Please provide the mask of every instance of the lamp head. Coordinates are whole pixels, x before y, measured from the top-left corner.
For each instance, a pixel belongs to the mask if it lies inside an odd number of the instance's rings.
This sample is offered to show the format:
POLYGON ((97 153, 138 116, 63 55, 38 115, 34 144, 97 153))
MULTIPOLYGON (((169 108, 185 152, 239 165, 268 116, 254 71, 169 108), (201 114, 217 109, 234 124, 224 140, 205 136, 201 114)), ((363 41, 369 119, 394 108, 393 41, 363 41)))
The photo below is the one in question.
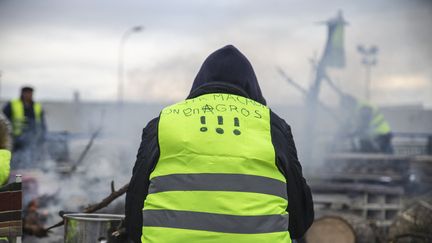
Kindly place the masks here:
POLYGON ((140 31, 144 30, 144 27, 142 26, 136 26, 132 28, 132 31, 136 32, 140 32, 140 31))

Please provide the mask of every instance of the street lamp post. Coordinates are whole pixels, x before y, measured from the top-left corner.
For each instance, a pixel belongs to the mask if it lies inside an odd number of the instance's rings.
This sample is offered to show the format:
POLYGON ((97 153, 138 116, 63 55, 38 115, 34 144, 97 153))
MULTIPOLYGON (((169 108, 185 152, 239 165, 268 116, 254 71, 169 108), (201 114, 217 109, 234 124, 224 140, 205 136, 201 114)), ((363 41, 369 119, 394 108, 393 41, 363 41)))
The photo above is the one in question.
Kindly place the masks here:
POLYGON ((145 28, 142 26, 135 26, 129 29, 122 35, 119 47, 118 56, 118 81, 117 96, 118 102, 119 104, 123 103, 124 87, 124 47, 126 42, 130 36, 134 33, 136 33, 141 31, 145 28))
POLYGON ((368 48, 367 48, 362 45, 358 45, 357 49, 358 51, 362 56, 362 62, 360 62, 364 65, 366 73, 366 77, 365 92, 366 100, 370 101, 371 95, 370 86, 371 88, 371 68, 377 64, 377 58, 376 56, 378 52, 378 47, 374 45, 373 45, 368 48))

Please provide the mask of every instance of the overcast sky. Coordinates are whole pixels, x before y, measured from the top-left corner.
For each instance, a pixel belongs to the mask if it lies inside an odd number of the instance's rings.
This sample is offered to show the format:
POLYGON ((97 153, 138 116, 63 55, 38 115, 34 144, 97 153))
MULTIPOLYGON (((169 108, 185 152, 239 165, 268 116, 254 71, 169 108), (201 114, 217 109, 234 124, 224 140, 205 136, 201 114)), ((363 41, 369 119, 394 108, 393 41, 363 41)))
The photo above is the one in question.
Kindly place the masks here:
MULTIPOLYGON (((189 1, 97 0, 89 1, 79 0, 69 1, 47 0, 0 0, 0 41, 1 99, 16 98, 20 85, 29 84, 36 88, 36 98, 43 100, 72 100, 73 91, 79 91, 83 100, 112 101, 116 100, 118 53, 120 39, 125 31, 134 25, 145 25, 145 31, 131 35, 125 45, 124 65, 125 69, 125 99, 133 101, 171 102, 183 99, 187 94, 195 75, 206 56, 215 50, 227 44, 234 44, 248 57, 254 67, 266 98, 272 104, 297 104, 302 102, 302 96, 282 79, 275 70, 275 66, 282 66, 290 76, 305 87, 309 85, 312 77, 309 59, 314 56, 320 57, 326 40, 326 27, 317 23, 332 18, 340 8, 349 24, 346 28, 345 37, 347 64, 346 69, 332 71, 331 75, 342 89, 361 98, 364 94, 365 70, 360 64, 360 56, 355 49, 358 44, 379 45, 378 65, 372 70, 372 100, 381 105, 406 104, 422 104, 432 107, 432 1, 402 0, 366 0, 358 1, 336 0, 329 1, 315 0, 310 1, 278 0, 256 1, 247 0, 189 1)), ((324 84, 320 98, 330 103, 337 101, 335 95, 324 84)))

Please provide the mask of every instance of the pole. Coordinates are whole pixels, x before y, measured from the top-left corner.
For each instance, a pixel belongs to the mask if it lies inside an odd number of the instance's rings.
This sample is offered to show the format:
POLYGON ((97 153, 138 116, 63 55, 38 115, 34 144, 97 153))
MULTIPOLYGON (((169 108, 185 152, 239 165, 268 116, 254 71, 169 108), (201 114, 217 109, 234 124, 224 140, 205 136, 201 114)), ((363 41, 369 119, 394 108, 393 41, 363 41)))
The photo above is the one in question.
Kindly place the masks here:
POLYGON ((369 63, 365 65, 366 73, 366 100, 369 101, 370 101, 371 96, 370 98, 371 91, 370 89, 371 83, 371 64, 369 63))
MULTIPOLYGON (((293 86, 305 96, 307 97, 308 95, 308 91, 299 84, 293 80, 279 67, 277 67, 277 70, 282 77, 290 84, 293 86)), ((336 122, 341 123, 338 116, 326 105, 318 99, 317 100, 317 104, 333 118, 334 118, 336 122)), ((332 81, 326 77, 325 78, 327 81, 328 79, 330 83, 332 81)))
POLYGON ((362 59, 361 63, 364 65, 365 69, 365 99, 368 101, 372 100, 371 99, 371 84, 372 80, 371 75, 371 68, 377 64, 377 59, 376 55, 378 54, 378 47, 374 45, 373 45, 369 47, 365 47, 364 45, 358 45, 357 49, 360 54, 362 55, 362 59))
POLYGON ((141 26, 136 26, 129 29, 122 35, 119 46, 118 55, 118 80, 117 97, 118 103, 121 104, 123 103, 124 95, 124 50, 125 44, 129 37, 134 33, 142 31, 144 28, 141 26))
POLYGON ((124 45, 126 38, 126 33, 124 34, 122 38, 120 43, 118 57, 118 82, 117 95, 117 99, 119 104, 123 103, 123 67, 124 45))

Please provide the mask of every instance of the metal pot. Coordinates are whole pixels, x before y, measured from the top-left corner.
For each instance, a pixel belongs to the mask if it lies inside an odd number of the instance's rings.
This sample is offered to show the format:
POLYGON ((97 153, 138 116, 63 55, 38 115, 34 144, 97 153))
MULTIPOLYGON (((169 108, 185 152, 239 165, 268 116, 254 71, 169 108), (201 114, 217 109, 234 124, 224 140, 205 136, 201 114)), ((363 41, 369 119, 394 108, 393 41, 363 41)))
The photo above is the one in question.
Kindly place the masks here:
POLYGON ((124 216, 123 215, 105 214, 97 214, 75 213, 70 214, 64 214, 65 225, 64 243, 94 243, 98 242, 105 243, 112 243, 116 241, 112 235, 113 232, 117 230, 118 226, 123 222, 124 216))

